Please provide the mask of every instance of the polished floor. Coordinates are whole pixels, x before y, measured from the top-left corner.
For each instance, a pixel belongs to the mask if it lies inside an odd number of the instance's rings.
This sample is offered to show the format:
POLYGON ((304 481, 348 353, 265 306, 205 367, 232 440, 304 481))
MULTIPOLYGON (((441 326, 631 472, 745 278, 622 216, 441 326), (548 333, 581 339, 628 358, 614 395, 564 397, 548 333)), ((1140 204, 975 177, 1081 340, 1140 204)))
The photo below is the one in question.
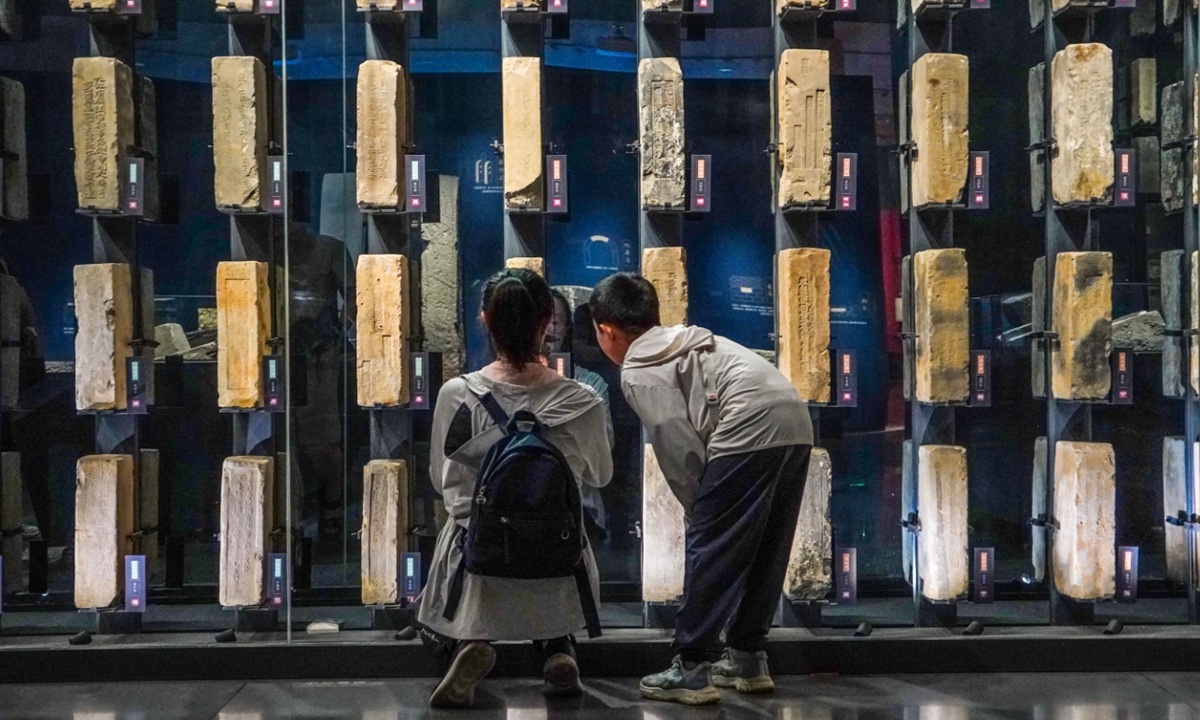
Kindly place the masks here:
POLYGON ((478 693, 476 709, 461 712, 429 711, 425 705, 433 680, 280 682, 141 683, 0 685, 0 718, 7 720, 244 720, 303 719, 406 720, 419 717, 451 718, 455 716, 512 720, 548 720, 553 717, 634 720, 673 720, 677 718, 776 718, 780 720, 1097 720, 1200 720, 1200 673, 1132 674, 1039 674, 844 676, 783 677, 775 695, 755 698, 728 694, 719 708, 695 709, 640 701, 633 679, 590 679, 584 698, 546 701, 535 680, 498 680, 485 682, 478 693))

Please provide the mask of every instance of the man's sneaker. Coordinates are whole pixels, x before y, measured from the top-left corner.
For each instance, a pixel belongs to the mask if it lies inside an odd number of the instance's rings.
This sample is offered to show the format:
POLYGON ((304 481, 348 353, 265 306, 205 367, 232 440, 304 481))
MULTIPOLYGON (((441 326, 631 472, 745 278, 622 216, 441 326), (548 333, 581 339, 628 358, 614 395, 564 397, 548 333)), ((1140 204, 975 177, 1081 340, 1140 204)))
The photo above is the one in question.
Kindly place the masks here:
POLYGON ((430 699, 430 706, 436 708, 466 708, 472 705, 476 687, 493 669, 496 659, 496 653, 490 644, 482 642, 468 642, 459 650, 444 678, 434 691, 430 699))
POLYGON ((685 668, 682 658, 677 656, 668 670, 642 679, 640 689, 642 696, 654 700, 676 702, 688 705, 705 705, 720 702, 720 695, 710 676, 710 663, 704 662, 689 670, 685 668))
POLYGON ((578 665, 574 657, 566 653, 557 653, 548 658, 545 663, 543 672, 545 683, 543 690, 543 695, 554 696, 569 696, 582 694, 583 690, 578 665))
POLYGON ((769 671, 766 651, 748 652, 727 648, 719 661, 712 666, 711 673, 713 684, 722 688, 732 688, 742 693, 767 693, 775 691, 775 685, 769 671))

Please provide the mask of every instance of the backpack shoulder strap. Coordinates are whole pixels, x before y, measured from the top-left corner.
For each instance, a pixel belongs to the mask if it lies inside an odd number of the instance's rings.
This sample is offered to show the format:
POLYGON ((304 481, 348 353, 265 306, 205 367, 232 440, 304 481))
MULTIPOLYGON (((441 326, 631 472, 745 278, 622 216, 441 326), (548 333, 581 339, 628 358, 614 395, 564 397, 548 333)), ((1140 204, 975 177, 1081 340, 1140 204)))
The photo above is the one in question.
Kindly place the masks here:
POLYGON ((509 423, 509 417, 490 392, 481 394, 468 387, 471 393, 478 399, 489 415, 506 434, 509 423))
POLYGON ((581 557, 575 573, 576 586, 579 594, 588 634, 590 639, 601 637, 601 629, 598 611, 592 589, 589 573, 585 559, 581 557))

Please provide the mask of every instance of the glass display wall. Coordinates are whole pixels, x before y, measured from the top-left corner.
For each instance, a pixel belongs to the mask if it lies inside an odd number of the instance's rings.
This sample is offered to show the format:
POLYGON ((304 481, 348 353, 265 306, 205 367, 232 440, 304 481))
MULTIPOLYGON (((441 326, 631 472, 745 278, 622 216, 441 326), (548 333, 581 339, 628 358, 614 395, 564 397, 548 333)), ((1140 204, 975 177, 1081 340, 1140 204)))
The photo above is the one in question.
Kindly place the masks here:
POLYGON ((492 360, 478 316, 483 282, 506 264, 537 268, 562 295, 561 318, 546 359, 607 392, 614 431, 614 481, 590 501, 589 533, 600 563, 605 627, 668 627, 682 585, 681 509, 657 516, 648 509, 665 486, 645 461, 641 429, 595 339, 586 305, 591 287, 612 272, 646 269, 672 312, 777 360, 811 405, 821 459, 811 471, 779 623, 825 627, 999 624, 1183 623, 1196 620, 1194 543, 1196 405, 1193 161, 1195 19, 1173 2, 971 3, 777 0, 615 0, 469 1, 131 0, 58 3, 0 0, 0 76, 3 82, 0 342, 4 633, 274 630, 333 620, 344 629, 405 628, 445 511, 429 477, 430 422, 439 384, 492 360), (667 179, 680 185, 679 203, 650 196, 667 179))

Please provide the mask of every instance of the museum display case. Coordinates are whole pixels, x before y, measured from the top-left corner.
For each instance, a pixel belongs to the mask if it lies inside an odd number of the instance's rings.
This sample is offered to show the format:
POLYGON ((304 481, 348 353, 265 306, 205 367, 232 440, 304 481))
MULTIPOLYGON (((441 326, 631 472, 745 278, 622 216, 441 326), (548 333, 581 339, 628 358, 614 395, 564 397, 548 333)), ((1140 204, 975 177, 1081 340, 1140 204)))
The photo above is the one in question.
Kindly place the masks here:
POLYGON ((895 0, 119 0, 59 3, 0 0, 0 638, 143 633, 261 633, 256 641, 304 643, 315 633, 408 629, 446 509, 429 474, 431 421, 441 384, 492 361, 479 310, 484 280, 503 267, 531 268, 563 298, 545 353, 548 365, 606 396, 613 426, 613 483, 584 495, 588 532, 601 569, 601 622, 607 629, 670 628, 684 588, 686 516, 596 340, 587 303, 594 284, 615 271, 642 271, 659 293, 663 323, 703 325, 768 357, 809 405, 817 438, 776 623, 816 631, 940 626, 1185 625, 1199 620, 1196 526, 1200 512, 1200 187, 1195 156, 1200 115, 1196 7, 1175 1, 895 0))

